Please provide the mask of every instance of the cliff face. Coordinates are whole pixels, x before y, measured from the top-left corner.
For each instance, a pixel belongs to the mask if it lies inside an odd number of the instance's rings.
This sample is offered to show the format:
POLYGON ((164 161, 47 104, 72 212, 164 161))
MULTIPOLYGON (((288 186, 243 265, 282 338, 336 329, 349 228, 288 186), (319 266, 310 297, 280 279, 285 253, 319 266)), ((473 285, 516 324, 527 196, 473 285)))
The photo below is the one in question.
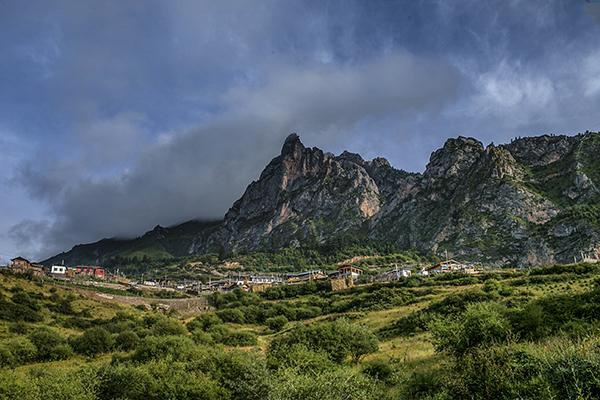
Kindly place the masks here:
POLYGON ((242 250, 276 249, 280 247, 316 244, 342 233, 360 230, 367 221, 380 212, 382 194, 376 180, 381 182, 394 178, 386 176, 386 171, 392 174, 396 172, 385 162, 380 160, 374 163, 367 163, 358 155, 345 152, 338 157, 315 148, 305 148, 297 135, 293 134, 286 139, 280 155, 272 160, 262 173, 258 181, 252 182, 241 197, 226 214, 222 230, 209 241, 212 246, 223 246, 227 251, 242 250), (376 178, 369 174, 370 169, 376 178))
POLYGON ((461 137, 448 140, 443 147, 433 153, 423 174, 413 174, 394 169, 385 159, 363 160, 359 155, 345 152, 338 156, 304 147, 295 133, 286 139, 281 154, 272 161, 226 214, 222 229, 194 249, 200 253, 208 246, 222 246, 227 251, 275 250, 282 247, 322 244, 341 236, 392 243, 401 248, 415 248, 425 252, 441 253, 447 250, 456 257, 505 264, 533 265, 554 262, 568 262, 584 253, 593 253, 600 249, 598 207, 600 170, 594 154, 600 154, 600 134, 590 133, 577 136, 547 136, 519 139, 507 145, 485 147, 477 139, 461 137))
MULTIPOLYGON (((251 183, 241 198, 234 203, 220 224, 194 225, 197 231, 187 231, 182 246, 177 246, 179 233, 171 234, 168 240, 162 239, 163 247, 177 249, 171 255, 198 254, 217 249, 224 252, 271 250, 292 246, 312 247, 333 242, 339 243, 373 241, 389 243, 401 249, 414 249, 441 254, 446 251, 454 257, 500 264, 534 265, 555 262, 571 262, 574 256, 597 253, 600 249, 600 133, 588 133, 575 136, 544 136, 518 139, 507 145, 485 146, 476 139, 461 137, 449 139, 442 148, 433 152, 423 174, 411 173, 395 169, 382 157, 367 162, 357 154, 345 152, 337 156, 319 149, 305 147, 295 133, 285 140, 281 153, 268 164, 257 181, 251 183)), ((144 235, 147 242, 154 236, 144 235)))

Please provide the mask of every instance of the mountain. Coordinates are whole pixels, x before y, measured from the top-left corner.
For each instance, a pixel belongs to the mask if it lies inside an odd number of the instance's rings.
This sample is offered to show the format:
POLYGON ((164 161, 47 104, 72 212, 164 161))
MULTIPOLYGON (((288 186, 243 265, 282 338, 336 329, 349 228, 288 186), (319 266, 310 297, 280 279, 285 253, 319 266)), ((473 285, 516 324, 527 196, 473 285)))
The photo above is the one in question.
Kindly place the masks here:
POLYGON ((152 230, 139 237, 131 239, 123 239, 115 238, 103 239, 94 243, 76 245, 69 251, 58 254, 42 262, 46 265, 65 263, 67 265, 89 264, 93 265, 104 264, 115 257, 128 258, 146 258, 156 259, 189 256, 194 243, 205 235, 210 234, 222 221, 199 221, 193 220, 170 227, 162 227, 158 225, 152 230))
MULTIPOLYGON (((398 249, 416 249, 424 253, 442 254, 446 252, 457 258, 501 264, 534 265, 555 262, 569 262, 583 254, 598 254, 600 248, 600 133, 587 132, 576 136, 552 135, 515 139, 510 144, 485 146, 476 139, 461 137, 449 139, 442 148, 433 152, 423 173, 411 173, 395 169, 382 157, 367 162, 360 155, 346 152, 337 156, 319 149, 305 147, 296 133, 288 136, 279 155, 268 164, 257 181, 251 183, 241 198, 234 203, 221 222, 195 226, 184 235, 171 233, 161 240, 151 236, 154 231, 128 243, 110 241, 107 252, 105 241, 79 246, 60 256, 76 260, 81 250, 105 259, 108 254, 135 254, 137 248, 159 248, 172 255, 197 254, 218 250, 225 253, 249 252, 262 250, 273 251, 288 247, 314 248, 330 243, 340 246, 362 243, 387 243, 398 249)), ((168 228, 178 233, 179 228, 168 228)))

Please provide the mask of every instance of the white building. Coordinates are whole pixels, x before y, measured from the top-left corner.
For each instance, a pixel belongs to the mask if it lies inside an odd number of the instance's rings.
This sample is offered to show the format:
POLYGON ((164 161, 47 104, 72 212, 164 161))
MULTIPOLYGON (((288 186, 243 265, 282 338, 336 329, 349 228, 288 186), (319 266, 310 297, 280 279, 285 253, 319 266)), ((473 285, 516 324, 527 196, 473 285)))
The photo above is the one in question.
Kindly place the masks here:
POLYGON ((63 275, 65 274, 67 269, 65 266, 61 265, 52 265, 51 268, 50 273, 53 274, 58 274, 63 275))
POLYGON ((255 275, 254 276, 253 274, 250 278, 250 282, 254 284, 267 284, 282 283, 284 278, 277 276, 255 275))
POLYGON ((389 271, 379 274, 374 280, 385 282, 386 281, 395 281, 399 280, 403 278, 407 278, 411 276, 412 272, 410 269, 405 268, 401 269, 396 268, 393 270, 389 271))

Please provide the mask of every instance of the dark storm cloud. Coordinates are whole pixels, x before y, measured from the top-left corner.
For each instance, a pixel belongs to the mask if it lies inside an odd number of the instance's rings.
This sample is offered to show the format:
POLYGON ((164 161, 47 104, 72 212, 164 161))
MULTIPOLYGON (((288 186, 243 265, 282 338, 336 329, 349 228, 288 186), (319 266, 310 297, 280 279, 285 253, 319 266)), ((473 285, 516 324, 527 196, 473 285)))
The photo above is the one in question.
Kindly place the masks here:
POLYGON ((0 135, 10 132, 9 163, 0 177, 9 184, 3 211, 12 213, 0 229, 13 237, 14 245, 1 244, 0 253, 18 249, 45 256, 77 243, 109 236, 134 236, 158 223, 168 225, 190 218, 219 218, 280 148, 283 138, 291 131, 298 131, 305 144, 337 152, 347 148, 370 157, 384 155, 400 168, 421 171, 430 153, 448 137, 463 134, 501 143, 514 136, 552 132, 574 132, 600 127, 596 110, 600 107, 600 50, 597 40, 600 30, 588 3, 581 1, 376 1, 225 1, 203 1, 139 2, 0 2, 0 49, 5 62, 0 63, 0 135), (17 187, 25 188, 30 198, 25 201, 17 187), (25 222, 14 225, 17 210, 25 222))
MULTIPOLYGON (((170 136, 162 136, 154 145, 148 146, 130 170, 115 177, 80 177, 76 164, 57 164, 51 160, 40 167, 32 162, 22 169, 19 181, 26 182, 34 195, 44 197, 60 217, 45 234, 49 252, 86 237, 88 240, 109 235, 131 236, 160 223, 165 225, 191 218, 220 218, 252 179, 255 179, 269 160, 278 153, 285 135, 295 128, 310 132, 303 137, 307 144, 335 142, 349 132, 357 121, 391 112, 399 114, 431 112, 456 95, 460 77, 454 68, 405 54, 387 55, 368 64, 344 68, 342 71, 331 67, 300 68, 277 66, 271 72, 269 80, 258 87, 237 87, 225 93, 219 101, 228 111, 210 123, 170 136)), ((106 143, 105 150, 110 153, 111 146, 117 143, 106 143)), ((125 131, 135 130, 125 123, 125 131)))

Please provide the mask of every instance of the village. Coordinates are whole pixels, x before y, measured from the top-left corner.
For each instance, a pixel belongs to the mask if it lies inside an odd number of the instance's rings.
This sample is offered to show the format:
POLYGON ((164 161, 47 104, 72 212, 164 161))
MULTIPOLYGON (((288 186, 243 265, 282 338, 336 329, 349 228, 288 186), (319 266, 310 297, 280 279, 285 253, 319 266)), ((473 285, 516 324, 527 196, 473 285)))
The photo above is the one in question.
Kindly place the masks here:
POLYGON ((223 292, 238 289, 250 292, 261 292, 276 285, 295 285, 309 282, 329 281, 332 291, 343 290, 354 286, 382 282, 400 281, 414 275, 425 277, 440 274, 452 273, 475 274, 482 272, 482 268, 473 264, 463 263, 450 259, 427 266, 397 265, 383 272, 366 274, 364 270, 346 262, 341 262, 335 270, 312 269, 307 271, 284 273, 232 273, 218 279, 208 278, 208 281, 192 280, 174 281, 166 278, 161 280, 143 280, 143 273, 140 280, 130 279, 117 271, 113 273, 101 266, 93 265, 78 265, 74 266, 56 265, 47 266, 30 261, 23 257, 17 257, 10 260, 10 264, 3 268, 15 274, 26 275, 39 278, 49 278, 57 281, 72 282, 84 285, 125 290, 132 288, 151 292, 155 291, 178 292, 196 295, 208 294, 212 292, 223 292))

